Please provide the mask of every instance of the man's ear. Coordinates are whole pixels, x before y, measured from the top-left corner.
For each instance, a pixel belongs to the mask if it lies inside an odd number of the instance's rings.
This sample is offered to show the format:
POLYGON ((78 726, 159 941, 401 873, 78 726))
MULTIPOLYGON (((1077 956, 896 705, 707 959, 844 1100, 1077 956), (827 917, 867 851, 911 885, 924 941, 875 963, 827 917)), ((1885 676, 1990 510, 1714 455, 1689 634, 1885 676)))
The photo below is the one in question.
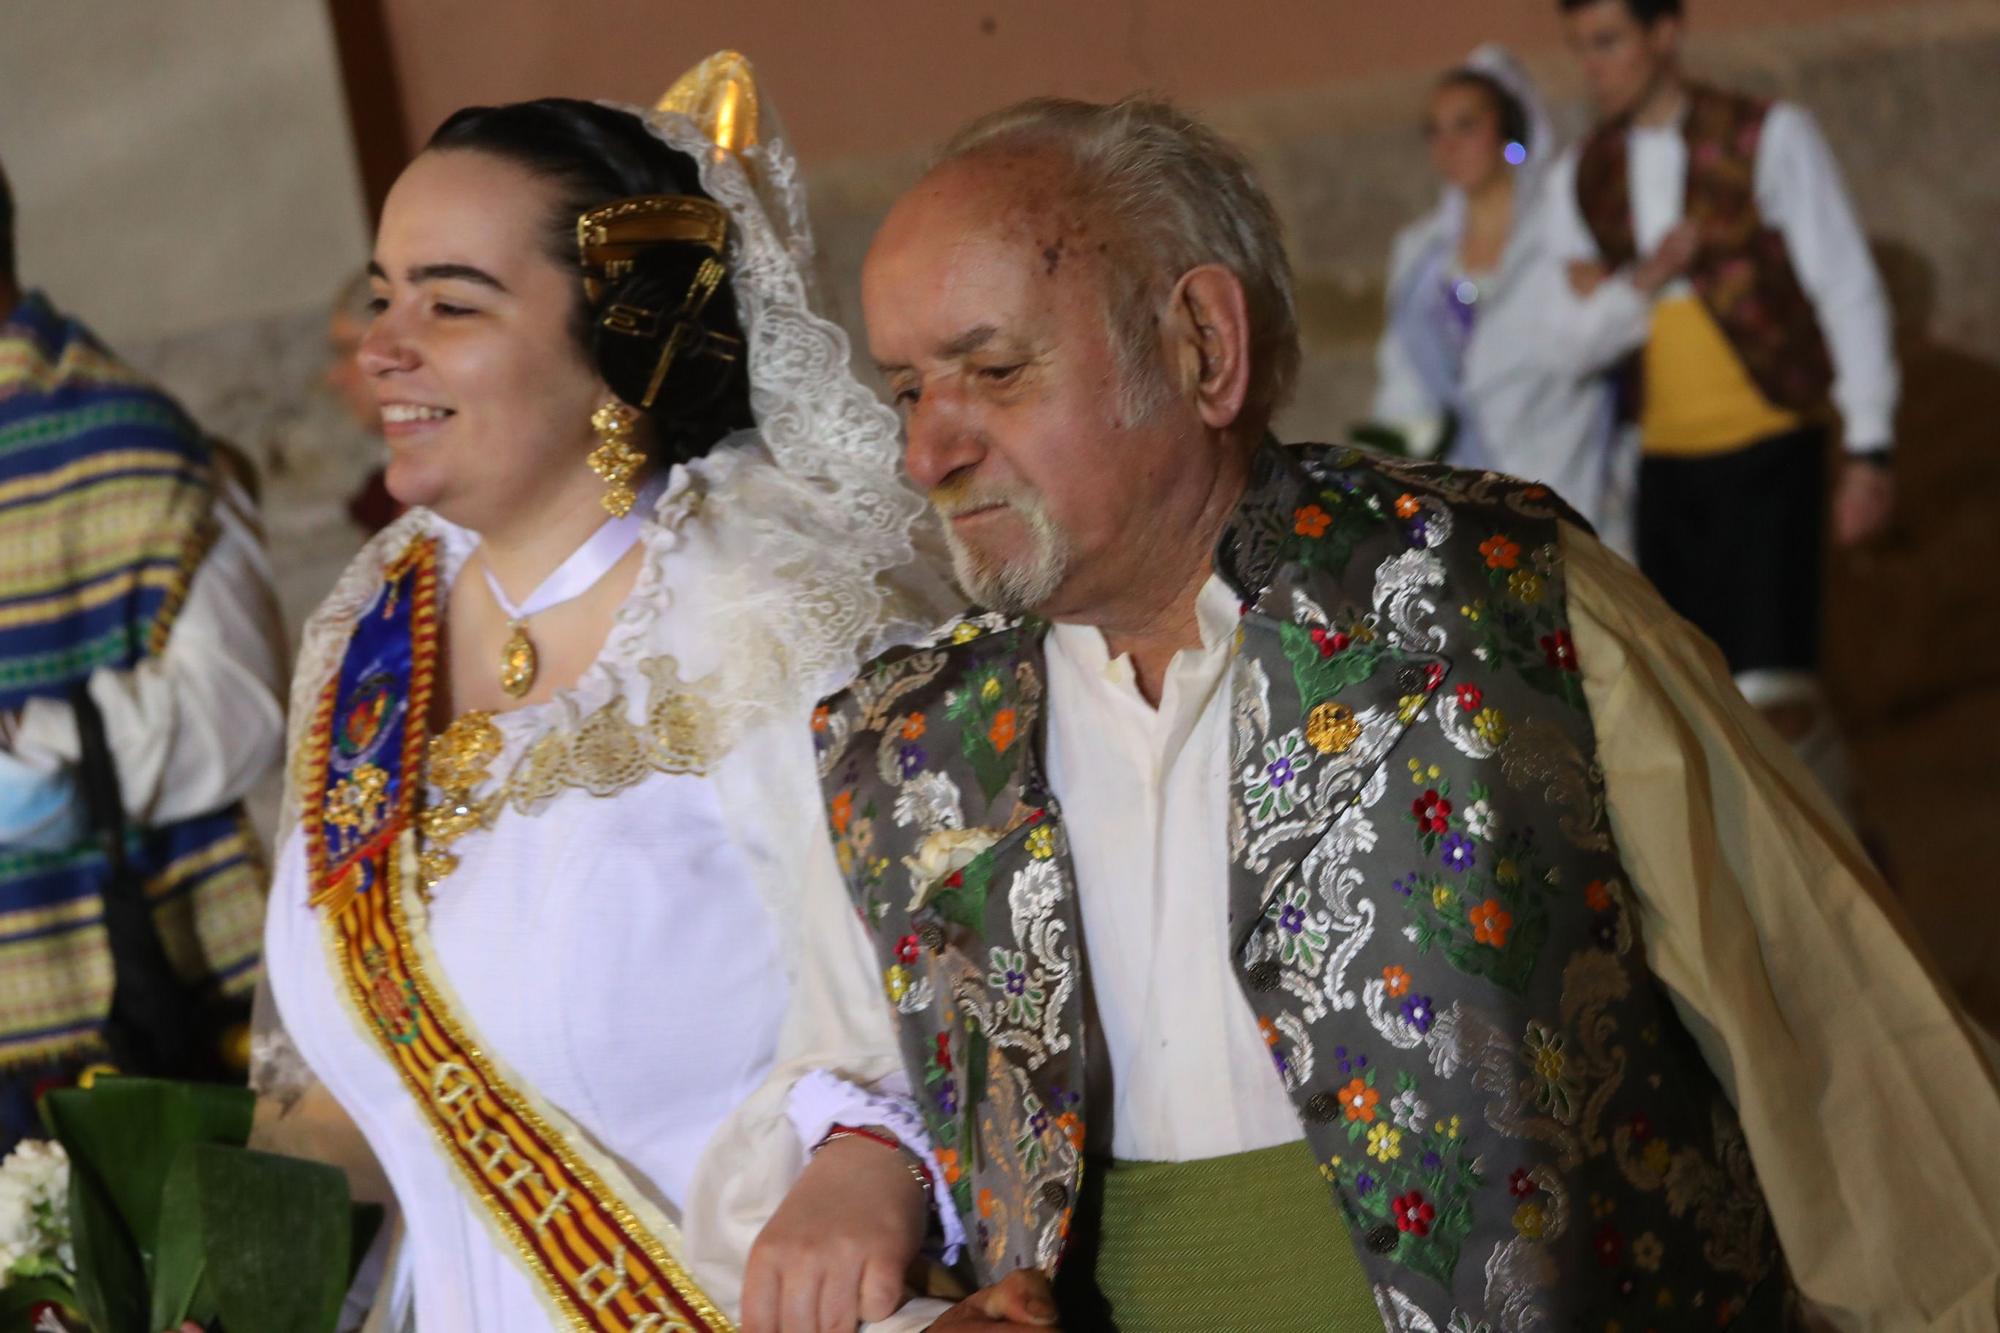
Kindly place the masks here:
POLYGON ((1250 335, 1246 296, 1240 278, 1221 264, 1205 264, 1187 271, 1176 283, 1168 304, 1168 332, 1178 389, 1193 400, 1205 423, 1216 430, 1234 425, 1244 409, 1250 377, 1250 335))

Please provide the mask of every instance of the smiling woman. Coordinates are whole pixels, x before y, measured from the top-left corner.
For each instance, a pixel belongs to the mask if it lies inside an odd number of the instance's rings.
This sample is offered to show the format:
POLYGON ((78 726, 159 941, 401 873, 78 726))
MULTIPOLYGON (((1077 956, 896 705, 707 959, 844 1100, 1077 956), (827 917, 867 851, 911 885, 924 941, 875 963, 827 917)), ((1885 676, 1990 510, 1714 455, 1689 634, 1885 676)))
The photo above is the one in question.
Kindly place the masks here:
POLYGON ((901 574, 921 504, 897 482, 895 419, 848 376, 844 336, 805 306, 794 170, 781 142, 713 142, 695 118, 558 100, 465 110, 448 119, 388 195, 371 266, 374 315, 357 357, 381 407, 392 493, 415 509, 370 544, 310 625, 295 693, 294 808, 270 909, 273 992, 293 1044, 367 1140, 407 1217, 404 1269, 420 1325, 524 1332, 559 1327, 789 1330, 891 1315, 921 1235, 937 1163, 899 1089, 870 1086, 897 1065, 893 1031, 859 951, 806 947, 853 927, 821 863, 809 703, 869 653, 935 614, 901 574), (832 1141, 801 1174, 802 1152, 832 1141))

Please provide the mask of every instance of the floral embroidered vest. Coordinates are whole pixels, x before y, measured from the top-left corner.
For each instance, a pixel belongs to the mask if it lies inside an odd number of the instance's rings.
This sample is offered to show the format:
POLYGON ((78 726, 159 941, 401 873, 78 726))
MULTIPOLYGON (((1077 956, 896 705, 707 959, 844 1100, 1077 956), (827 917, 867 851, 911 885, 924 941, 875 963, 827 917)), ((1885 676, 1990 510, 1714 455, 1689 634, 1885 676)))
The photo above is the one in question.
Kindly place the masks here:
MULTIPOLYGON (((1701 244, 1687 276, 1757 387, 1772 404, 1801 413, 1825 406, 1833 377, 1832 364, 1815 310, 1796 274, 1783 235, 1763 220, 1755 198, 1755 168, 1769 102, 1697 85, 1688 87, 1684 130, 1688 160, 1684 216, 1699 224, 1701 244)), ((1579 209, 1606 262, 1615 269, 1638 259, 1630 198, 1627 123, 1621 120, 1602 125, 1581 147, 1577 172, 1579 209)))
MULTIPOLYGON (((1635 900, 1614 844, 1567 617, 1556 500, 1542 487, 1359 453, 1266 444, 1216 562, 1244 604, 1232 676, 1229 911, 1234 967, 1390 1330, 1775 1329, 1788 1284, 1733 1110, 1646 965, 1635 900)), ((1045 625, 1032 619, 972 613, 921 646, 884 657, 814 716, 838 858, 875 944, 917 1092, 972 1242, 970 1277, 986 1283, 1021 1265, 1058 1266, 1078 1189, 1087 1117, 1081 929, 1063 822, 1040 769, 1045 625)))

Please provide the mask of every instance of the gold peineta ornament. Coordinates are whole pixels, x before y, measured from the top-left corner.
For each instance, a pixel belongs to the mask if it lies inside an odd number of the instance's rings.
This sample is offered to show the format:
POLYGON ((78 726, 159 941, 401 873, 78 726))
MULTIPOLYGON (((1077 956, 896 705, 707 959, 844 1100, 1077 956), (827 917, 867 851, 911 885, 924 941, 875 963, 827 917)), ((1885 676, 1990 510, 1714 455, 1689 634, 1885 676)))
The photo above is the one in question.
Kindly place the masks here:
POLYGON ((687 116, 719 149, 735 154, 759 142, 759 106, 753 71, 747 58, 734 50, 724 50, 714 53, 680 76, 655 104, 657 110, 687 116))

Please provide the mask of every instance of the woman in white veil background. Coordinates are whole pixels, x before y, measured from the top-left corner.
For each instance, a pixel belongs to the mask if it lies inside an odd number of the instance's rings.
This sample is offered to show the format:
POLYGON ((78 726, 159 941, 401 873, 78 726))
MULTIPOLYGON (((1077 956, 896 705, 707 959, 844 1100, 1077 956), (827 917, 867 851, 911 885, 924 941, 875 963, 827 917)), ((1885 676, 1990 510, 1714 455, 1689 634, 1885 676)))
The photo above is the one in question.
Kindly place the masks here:
POLYGON ((1614 388, 1598 357, 1558 333, 1568 322, 1548 318, 1558 304, 1578 299, 1567 274, 1544 245, 1540 220, 1549 168, 1557 156, 1552 125, 1527 74, 1506 50, 1488 44, 1438 80, 1426 112, 1425 135, 1432 166, 1444 183, 1438 206, 1397 234, 1389 268, 1386 327, 1379 344, 1374 421, 1398 432, 1415 455, 1439 454, 1457 466, 1486 468, 1546 483, 1589 520, 1612 549, 1631 553, 1631 495, 1637 453, 1617 420, 1614 388))
MULTIPOLYGON (((799 174, 740 58, 724 54, 694 71, 656 112, 556 99, 457 112, 390 192, 375 243, 373 317, 358 358, 383 410, 390 491, 411 509, 363 550, 306 628, 294 693, 290 778, 265 938, 271 998, 252 1077, 269 1103, 259 1140, 278 1151, 379 1162, 401 1212, 404 1239, 380 1311, 431 1333, 541 1333, 553 1328, 811 1330, 890 1316, 926 1229, 947 1254, 962 1240, 941 1165, 903 1093, 892 1022, 846 899, 801 888, 837 883, 816 777, 812 705, 871 655, 935 622, 946 589, 918 556, 925 506, 900 480, 896 418, 850 375, 846 336, 810 307, 812 249, 799 174)), ((942 1306, 918 1302, 882 1329, 921 1327, 942 1306)))

